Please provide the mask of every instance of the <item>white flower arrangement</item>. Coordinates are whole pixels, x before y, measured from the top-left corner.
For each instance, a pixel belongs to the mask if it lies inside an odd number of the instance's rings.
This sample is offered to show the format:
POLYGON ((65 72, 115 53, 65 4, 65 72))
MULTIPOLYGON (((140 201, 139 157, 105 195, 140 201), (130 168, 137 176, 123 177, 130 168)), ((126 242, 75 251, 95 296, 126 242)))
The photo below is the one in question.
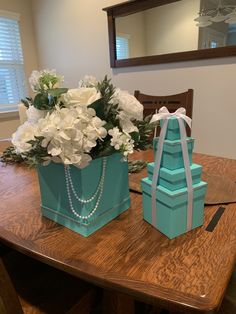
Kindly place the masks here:
POLYGON ((66 165, 74 165, 80 168, 85 167, 93 159, 119 152, 123 154, 124 159, 136 149, 145 149, 149 143, 151 128, 148 122, 143 121, 143 106, 135 97, 124 91, 114 88, 110 81, 105 77, 103 81, 98 82, 96 78, 91 76, 87 76, 82 80, 79 81, 79 87, 75 89, 60 88, 59 85, 63 82, 63 77, 57 75, 55 70, 44 70, 42 71, 33 71, 29 81, 34 92, 37 92, 33 100, 28 98, 24 103, 28 106, 27 113, 28 120, 16 130, 12 137, 12 141, 16 154, 21 156, 24 161, 32 165, 36 165, 41 163, 46 164, 50 162, 60 162, 66 165))

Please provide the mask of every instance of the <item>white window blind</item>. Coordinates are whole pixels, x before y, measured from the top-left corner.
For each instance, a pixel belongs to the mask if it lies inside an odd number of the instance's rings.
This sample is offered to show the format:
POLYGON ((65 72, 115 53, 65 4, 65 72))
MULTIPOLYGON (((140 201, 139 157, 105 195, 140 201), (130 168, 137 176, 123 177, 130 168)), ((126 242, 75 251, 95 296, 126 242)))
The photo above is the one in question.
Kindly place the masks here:
POLYGON ((129 39, 127 37, 123 36, 116 36, 116 46, 117 60, 125 59, 129 58, 129 39))
POLYGON ((19 20, 18 15, 8 12, 0 11, 0 112, 12 111, 17 109, 17 104, 19 103, 20 99, 25 97, 25 93, 24 78, 25 78, 23 64, 23 58, 21 42, 19 26, 19 20))

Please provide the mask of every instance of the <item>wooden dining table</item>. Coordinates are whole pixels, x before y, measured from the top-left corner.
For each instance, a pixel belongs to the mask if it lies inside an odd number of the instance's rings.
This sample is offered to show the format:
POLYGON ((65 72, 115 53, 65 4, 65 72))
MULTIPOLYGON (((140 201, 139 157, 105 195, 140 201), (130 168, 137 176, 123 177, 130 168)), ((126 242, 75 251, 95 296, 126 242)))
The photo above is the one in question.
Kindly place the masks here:
MULTIPOLYGON (((184 313, 214 313, 219 308, 234 266, 236 254, 236 203, 224 205, 224 213, 212 230, 206 230, 209 223, 221 205, 205 206, 204 215, 204 225, 183 235, 171 240, 143 220, 142 211, 142 195, 131 191, 131 207, 124 213, 87 238, 80 235, 46 218, 42 217, 40 207, 40 193, 36 170, 30 169, 23 165, 6 165, 0 162, 0 242, 25 254, 103 288, 105 292, 104 297, 107 303, 107 313, 111 314, 120 313, 125 314, 134 313, 133 300, 137 300, 163 308, 168 309, 174 313, 184 311, 184 313)), ((193 154, 194 162, 201 164, 204 170, 229 178, 236 182, 236 160, 198 154, 193 154)), ((152 160, 153 155, 152 151, 134 153, 133 159, 152 160)), ((0 153, 9 143, 0 142, 0 153)))

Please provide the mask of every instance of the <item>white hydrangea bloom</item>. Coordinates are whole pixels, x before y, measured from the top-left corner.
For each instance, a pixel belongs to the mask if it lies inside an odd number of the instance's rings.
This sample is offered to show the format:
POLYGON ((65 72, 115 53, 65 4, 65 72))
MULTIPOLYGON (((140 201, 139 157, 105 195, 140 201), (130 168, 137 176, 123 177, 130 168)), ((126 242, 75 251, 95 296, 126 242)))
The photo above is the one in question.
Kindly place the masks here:
POLYGON ((125 159, 127 159, 128 154, 129 154, 133 153, 134 149, 134 141, 129 134, 121 132, 120 131, 117 126, 114 128, 109 130, 108 133, 112 138, 111 139, 111 146, 112 146, 117 150, 121 150, 123 153, 125 159))
POLYGON ((39 88, 39 79, 41 75, 42 74, 38 71, 34 70, 31 75, 29 79, 29 81, 32 91, 37 92, 39 88))
POLYGON ((56 162, 60 160, 66 165, 73 164, 76 166, 81 168, 86 166, 92 158, 88 154, 97 144, 96 142, 99 137, 101 139, 107 136, 107 130, 103 127, 106 122, 95 116, 95 111, 90 108, 80 106, 76 108, 62 108, 56 107, 56 110, 46 116, 45 119, 39 119, 38 125, 40 136, 43 136, 42 146, 47 148, 48 154, 52 156, 52 160, 56 162))
POLYGON ((18 154, 23 154, 31 150, 32 146, 29 142, 28 144, 29 141, 34 140, 35 140, 35 136, 39 135, 38 134, 38 131, 37 124, 29 123, 27 120, 25 123, 18 127, 17 131, 12 135, 12 144, 14 145, 15 149, 18 154))
POLYGON ((74 89, 69 89, 67 93, 62 96, 66 106, 68 107, 76 105, 87 106, 88 106, 97 100, 101 98, 101 96, 100 92, 97 91, 95 87, 88 88, 84 87, 80 87, 82 88, 74 89))
POLYGON ((96 87, 98 85, 98 81, 97 81, 96 77, 90 75, 86 75, 83 79, 79 81, 78 87, 80 88, 83 87, 96 87))
POLYGON ((46 116, 47 112, 46 110, 39 110, 33 106, 32 105, 27 109, 26 113, 28 120, 28 122, 32 123, 36 123, 39 119, 44 118, 46 116))
POLYGON ((118 104, 118 108, 122 110, 127 116, 130 120, 142 120, 143 118, 143 106, 134 96, 129 94, 127 91, 123 91, 119 89, 116 89, 112 99, 112 103, 117 104, 118 104))
POLYGON ((124 111, 120 111, 117 117, 119 119, 120 125, 122 129, 123 132, 126 133, 138 132, 138 129, 133 123, 129 117, 124 111))
POLYGON ((64 81, 64 77, 62 76, 57 75, 56 71, 54 69, 52 70, 44 69, 46 70, 38 71, 33 71, 29 79, 29 81, 31 88, 34 92, 46 91, 46 90, 54 88, 59 86, 60 83, 64 81))

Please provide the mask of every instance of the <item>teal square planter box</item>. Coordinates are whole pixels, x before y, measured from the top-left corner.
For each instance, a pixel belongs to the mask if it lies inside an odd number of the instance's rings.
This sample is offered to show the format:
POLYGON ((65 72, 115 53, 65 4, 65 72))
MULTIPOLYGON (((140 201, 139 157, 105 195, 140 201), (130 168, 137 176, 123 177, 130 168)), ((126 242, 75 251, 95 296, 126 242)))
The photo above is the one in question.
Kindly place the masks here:
MULTIPOLYGON (((165 140, 164 142, 162 155, 161 166, 171 170, 179 169, 184 167, 184 164, 182 152, 182 148, 180 140, 171 141, 169 140, 165 140)), ((194 139, 189 137, 188 139, 187 137, 187 144, 189 157, 190 165, 192 165, 192 155, 194 144, 194 139)), ((158 138, 154 138, 153 142, 154 150, 155 154, 158 153, 157 148, 159 137, 158 138)))
MULTIPOLYGON (((38 169, 38 173, 41 195, 41 203, 42 215, 86 237, 93 233, 126 210, 130 207, 130 201, 128 179, 128 164, 122 160, 122 156, 119 153, 106 157, 106 164, 103 191, 101 195, 100 201, 96 211, 90 217, 85 219, 76 216, 71 207, 82 217, 90 215, 90 214, 96 206, 99 195, 99 191, 91 202, 85 203, 78 202, 69 183, 70 181, 66 184, 65 168, 64 165, 51 162, 48 166, 39 165, 38 169), (70 204, 67 189, 69 185, 69 193, 71 200, 71 205, 70 204)), ((87 167, 80 169, 74 166, 70 166, 70 176, 76 194, 83 200, 91 199, 97 190, 101 179, 103 166, 103 158, 99 158, 91 161, 87 167)))
MULTIPOLYGON (((171 170, 164 168, 160 168, 157 185, 160 185, 172 191, 174 191, 183 188, 187 186, 185 170, 184 168, 174 169, 176 170, 171 170)), ((195 184, 200 183, 201 179, 202 166, 197 164, 192 164, 190 167, 192 176, 192 180, 193 184, 195 184)), ((149 180, 152 181, 153 175, 154 166, 154 162, 150 163, 148 163, 147 167, 149 180)))
MULTIPOLYGON (((180 134, 179 125, 178 121, 176 117, 171 117, 170 119, 169 117, 168 124, 165 139, 170 140, 179 140, 180 138, 180 134)), ((160 126, 162 127, 164 122, 162 119, 160 122, 160 126)), ((185 121, 184 122, 185 124, 185 121)))
MULTIPOLYGON (((188 200, 187 188, 180 189, 175 191, 171 191, 158 185, 156 195, 157 219, 155 225, 157 229, 171 239, 176 237, 187 232, 187 198, 188 200)), ((201 181, 200 183, 193 185, 193 205, 192 228, 193 229, 197 228, 203 224, 204 216, 204 201, 207 187, 207 183, 201 181)), ((142 181, 143 199, 142 197, 143 207, 143 216, 146 221, 151 224, 152 222, 152 217, 151 186, 152 182, 148 178, 144 178, 142 181)))

